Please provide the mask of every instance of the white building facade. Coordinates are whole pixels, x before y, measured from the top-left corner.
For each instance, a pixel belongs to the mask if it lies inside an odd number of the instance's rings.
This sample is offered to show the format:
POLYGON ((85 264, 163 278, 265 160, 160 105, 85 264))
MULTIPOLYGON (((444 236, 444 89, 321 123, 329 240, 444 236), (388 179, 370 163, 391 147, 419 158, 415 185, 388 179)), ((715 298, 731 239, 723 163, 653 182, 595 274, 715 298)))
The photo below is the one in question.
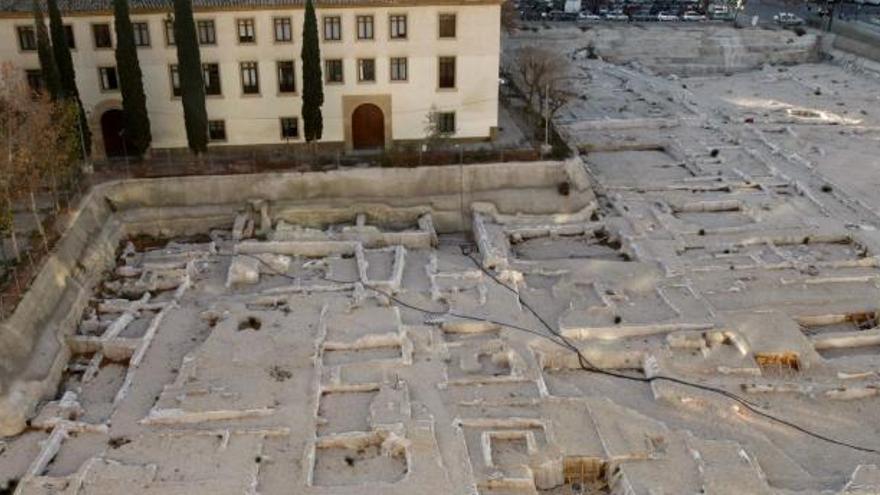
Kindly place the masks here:
MULTIPOLYGON (((429 127, 459 140, 489 140, 495 133, 498 115, 498 79, 500 40, 500 0, 356 0, 316 2, 325 96, 323 141, 346 149, 377 148, 424 139, 429 127), (433 128, 427 124, 430 114, 435 115, 433 128)), ((250 3, 233 0, 195 0, 194 11, 206 84, 211 146, 281 145, 302 142, 301 99, 302 80, 301 53, 304 9, 301 0, 250 3)), ((92 130, 94 153, 98 156, 120 154, 121 99, 115 67, 113 19, 109 0, 94 8, 75 1, 59 0, 72 51, 79 92, 92 130)), ((133 0, 131 7, 155 149, 187 147, 176 73, 177 55, 174 43, 170 2, 158 7, 141 0, 133 0)), ((40 85, 30 0, 0 0, 0 63, 9 63, 34 85, 40 85)))

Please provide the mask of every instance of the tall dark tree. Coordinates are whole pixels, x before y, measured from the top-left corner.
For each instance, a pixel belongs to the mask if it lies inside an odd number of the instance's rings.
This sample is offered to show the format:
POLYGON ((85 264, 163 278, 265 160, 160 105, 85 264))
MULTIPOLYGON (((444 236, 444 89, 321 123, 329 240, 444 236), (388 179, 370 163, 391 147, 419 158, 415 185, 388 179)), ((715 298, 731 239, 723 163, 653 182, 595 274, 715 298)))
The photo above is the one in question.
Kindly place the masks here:
POLYGON ((139 63, 132 25, 129 14, 128 0, 113 0, 115 29, 117 36, 117 43, 115 53, 120 90, 123 102, 125 138, 131 152, 139 156, 147 150, 151 142, 151 136, 150 123, 146 106, 146 95, 143 87, 142 72, 139 63))
POLYGON ((43 82, 46 91, 53 100, 57 100, 62 95, 59 75, 52 49, 41 6, 38 0, 33 0, 33 8, 38 54, 43 82))
POLYGON ((184 118, 189 148, 197 155, 206 151, 208 138, 208 126, 205 99, 205 86, 198 42, 193 15, 191 0, 174 0, 175 17, 174 22, 174 31, 178 60, 178 68, 181 96, 184 112, 184 118))
POLYGON ((47 0, 47 4, 50 23, 50 31, 53 53, 60 80, 61 93, 63 97, 76 101, 79 117, 79 127, 81 147, 81 157, 86 158, 91 153, 91 135, 85 113, 79 95, 76 83, 74 67, 60 11, 57 4, 57 0, 47 0))
POLYGON ((323 130, 323 122, 321 110, 324 100, 321 60, 316 16, 312 0, 306 0, 303 33, 303 41, 301 54, 303 70, 303 85, 302 108, 301 112, 304 126, 304 137, 307 142, 313 142, 321 139, 323 130))

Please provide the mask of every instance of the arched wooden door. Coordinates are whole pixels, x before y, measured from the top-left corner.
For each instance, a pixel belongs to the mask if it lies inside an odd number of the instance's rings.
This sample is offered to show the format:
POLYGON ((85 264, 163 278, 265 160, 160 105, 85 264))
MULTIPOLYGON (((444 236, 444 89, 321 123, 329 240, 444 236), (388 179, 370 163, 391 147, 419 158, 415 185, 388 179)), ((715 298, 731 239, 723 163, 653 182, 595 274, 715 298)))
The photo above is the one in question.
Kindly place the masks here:
POLYGON ((125 156, 126 152, 124 138, 124 120, 123 111, 116 109, 112 109, 105 112, 101 117, 101 128, 105 151, 105 154, 108 158, 125 156))
POLYGON ((355 109, 352 115, 352 145, 354 149, 368 149, 383 148, 385 143, 385 132, 384 115, 381 109, 377 105, 367 103, 359 106, 355 109))

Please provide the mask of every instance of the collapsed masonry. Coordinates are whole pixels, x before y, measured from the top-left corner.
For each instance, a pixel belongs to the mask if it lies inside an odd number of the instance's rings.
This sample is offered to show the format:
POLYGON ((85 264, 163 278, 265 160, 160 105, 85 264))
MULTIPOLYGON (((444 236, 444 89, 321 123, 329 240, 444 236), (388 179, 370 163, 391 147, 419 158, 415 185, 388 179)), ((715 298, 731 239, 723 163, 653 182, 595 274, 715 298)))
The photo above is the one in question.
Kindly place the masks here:
POLYGON ((876 457, 820 442, 745 410, 726 397, 671 382, 633 383, 588 372, 523 306, 533 307, 597 367, 637 376, 671 376, 715 386, 743 396, 760 407, 832 437, 861 444, 878 438, 868 419, 878 391, 876 369, 878 290, 875 241, 833 222, 816 222, 822 205, 775 182, 681 176, 655 179, 650 186, 610 185, 598 155, 583 162, 398 171, 400 182, 426 188, 414 196, 378 198, 371 184, 387 171, 258 177, 248 184, 207 178, 177 185, 159 181, 116 184, 94 192, 61 249, 83 240, 77 269, 98 273, 93 284, 70 284, 85 295, 60 314, 78 314, 41 328, 44 340, 61 339, 61 373, 36 344, 27 369, 46 365, 44 376, 26 370, 5 389, 0 474, 17 483, 16 493, 298 493, 469 493, 492 494, 583 493, 876 493, 880 486, 876 457), (612 209, 600 208, 587 180, 587 170, 613 191, 612 209), (27 409, 23 391, 35 390, 41 376, 50 399, 27 409), (307 185, 326 195, 305 205, 284 196, 307 185), (337 199, 324 188, 346 176, 350 183, 337 199), (209 194, 228 193, 229 204, 207 204, 209 194), (81 220, 100 233, 88 237, 81 220), (271 192, 253 201, 254 188, 271 192))

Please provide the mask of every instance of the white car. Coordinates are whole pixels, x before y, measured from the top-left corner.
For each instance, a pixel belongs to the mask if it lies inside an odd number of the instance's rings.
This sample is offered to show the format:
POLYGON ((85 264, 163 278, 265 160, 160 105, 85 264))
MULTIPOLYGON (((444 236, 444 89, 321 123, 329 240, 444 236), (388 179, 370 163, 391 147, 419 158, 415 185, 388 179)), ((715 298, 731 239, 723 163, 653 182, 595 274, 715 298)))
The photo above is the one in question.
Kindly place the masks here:
POLYGON ((629 17, 625 14, 621 12, 611 12, 611 13, 606 14, 605 19, 609 21, 628 21, 629 17))
POLYGON ((703 15, 696 12, 686 12, 682 17, 682 21, 707 21, 707 16, 703 15))
POLYGON ((660 12, 657 17, 658 21, 662 22, 675 21, 679 21, 680 19, 677 15, 669 13, 664 12, 660 12))
POLYGON ((582 21, 601 21, 602 17, 601 16, 589 13, 583 13, 583 12, 578 15, 578 19, 582 21))
POLYGON ((778 14, 773 17, 774 22, 782 26, 799 26, 804 24, 804 20, 792 13, 787 12, 783 12, 778 14))

